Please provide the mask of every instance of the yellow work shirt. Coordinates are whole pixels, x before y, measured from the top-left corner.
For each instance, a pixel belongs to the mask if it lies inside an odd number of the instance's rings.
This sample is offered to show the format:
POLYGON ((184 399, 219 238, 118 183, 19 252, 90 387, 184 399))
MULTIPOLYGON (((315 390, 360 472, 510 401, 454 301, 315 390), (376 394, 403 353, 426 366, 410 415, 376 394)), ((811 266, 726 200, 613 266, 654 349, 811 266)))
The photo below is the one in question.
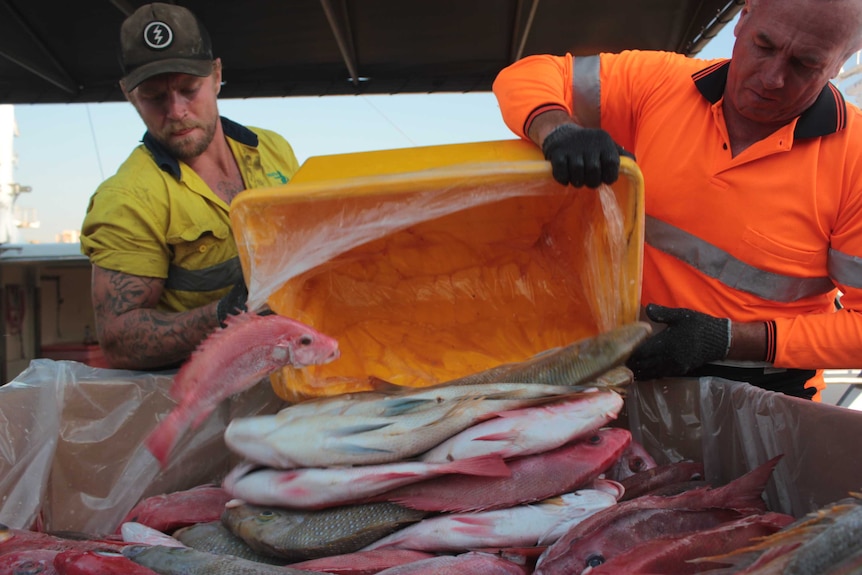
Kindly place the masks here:
MULTIPOLYGON (((92 196, 82 225, 81 248, 93 264, 102 268, 139 276, 165 279, 165 288, 156 309, 176 312, 196 308, 221 298, 242 276, 237 248, 231 229, 229 208, 189 166, 172 158, 147 133, 142 144, 135 149, 114 175, 103 182, 92 196)), ((222 117, 224 134, 239 167, 246 189, 285 185, 298 169, 298 162, 289 143, 277 133, 257 128, 247 128, 222 117)))

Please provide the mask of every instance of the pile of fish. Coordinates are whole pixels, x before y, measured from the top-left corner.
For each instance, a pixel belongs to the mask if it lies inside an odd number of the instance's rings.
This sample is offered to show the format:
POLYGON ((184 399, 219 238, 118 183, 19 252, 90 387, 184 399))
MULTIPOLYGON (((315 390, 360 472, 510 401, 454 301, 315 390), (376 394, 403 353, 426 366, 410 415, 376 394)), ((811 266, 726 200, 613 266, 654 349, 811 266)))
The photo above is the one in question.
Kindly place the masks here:
MULTIPOLYGON (((143 499, 129 512, 113 534, 94 536, 0 529, 0 572, 15 575, 55 574, 214 575, 317 573, 366 574, 609 574, 858 573, 860 564, 861 501, 854 496, 801 520, 767 510, 761 494, 780 456, 721 487, 707 485, 699 462, 680 462, 659 466, 624 428, 613 426, 624 404, 622 396, 633 374, 620 364, 649 333, 648 324, 636 323, 533 358, 428 388, 396 388, 381 382, 375 391, 303 401, 274 414, 234 419, 225 432, 225 444, 243 460, 219 483, 143 499)), ((336 342, 300 324, 275 324, 272 316, 241 318, 226 330, 240 335, 243 326, 271 327, 281 343, 261 352, 238 352, 244 366, 226 382, 209 363, 226 352, 218 341, 208 343, 180 372, 175 383, 178 415, 169 415, 149 445, 164 466, 181 434, 194 427, 222 398, 252 384, 255 377, 280 366, 326 362, 338 355, 336 342)))

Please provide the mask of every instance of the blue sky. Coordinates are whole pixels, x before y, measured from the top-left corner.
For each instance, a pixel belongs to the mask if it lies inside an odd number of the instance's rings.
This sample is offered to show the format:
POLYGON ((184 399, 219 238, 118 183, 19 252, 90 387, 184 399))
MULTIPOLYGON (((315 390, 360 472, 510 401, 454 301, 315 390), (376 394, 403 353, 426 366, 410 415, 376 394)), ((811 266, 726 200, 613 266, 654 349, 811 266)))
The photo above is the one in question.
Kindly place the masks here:
MULTIPOLYGON (((496 101, 489 92, 407 95, 302 97, 219 101, 221 114, 243 124, 272 129, 284 135, 292 145, 300 162, 317 155, 455 143, 509 139, 514 137, 501 120, 496 101)), ((34 211, 40 223, 40 228, 19 230, 22 242, 54 242, 63 230, 78 230, 90 196, 102 180, 114 173, 143 135, 143 124, 130 104, 120 103, 53 105, 15 105, 15 112, 19 133, 14 145, 18 161, 14 174, 15 182, 33 190, 18 197, 16 206, 34 211)), ((728 24, 701 52, 700 58, 729 57, 732 44, 732 24, 728 24)), ((230 71, 225 70, 225 81, 230 82, 230 71)))

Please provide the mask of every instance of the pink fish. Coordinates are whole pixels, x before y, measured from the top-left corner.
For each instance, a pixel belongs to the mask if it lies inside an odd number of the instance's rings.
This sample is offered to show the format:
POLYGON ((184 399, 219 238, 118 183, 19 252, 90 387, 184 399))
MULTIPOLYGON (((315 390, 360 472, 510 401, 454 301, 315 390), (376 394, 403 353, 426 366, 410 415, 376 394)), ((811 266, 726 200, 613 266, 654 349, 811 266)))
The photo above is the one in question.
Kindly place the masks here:
POLYGON ((445 476, 391 490, 372 499, 375 501, 388 501, 412 508, 429 511, 467 512, 499 509, 541 500, 584 487, 617 460, 631 440, 630 431, 619 428, 600 429, 591 436, 550 451, 512 459, 507 462, 511 473, 509 477, 445 476))
POLYGON ((704 467, 702 462, 687 462, 681 461, 648 469, 630 476, 620 481, 625 489, 625 493, 621 500, 628 500, 669 485, 694 480, 702 480, 704 476, 704 467))
POLYGON ((134 522, 142 524, 159 531, 167 533, 184 526, 214 521, 220 518, 226 504, 232 497, 219 485, 201 485, 190 489, 147 497, 134 506, 125 516, 117 530, 118 533, 123 523, 134 522))
POLYGON ((470 513, 445 513, 426 518, 383 537, 362 549, 365 550, 392 547, 431 552, 460 552, 483 547, 521 547, 537 545, 549 545, 565 533, 571 526, 581 522, 600 511, 617 504, 616 497, 603 490, 593 489, 583 489, 539 502, 495 510, 470 513))
POLYGON ((505 477, 511 473, 500 455, 488 455, 442 463, 427 463, 419 461, 405 461, 392 463, 325 468, 303 468, 288 470, 257 468, 252 464, 241 464, 229 473, 224 482, 225 489, 236 498, 258 505, 274 505, 297 509, 318 509, 357 502, 390 489, 439 475, 452 474, 505 477))
POLYGON ((118 552, 68 550, 59 553, 54 559, 54 565, 57 575, 158 575, 154 571, 135 563, 118 552))
POLYGON ((675 496, 654 496, 646 495, 621 503, 595 514, 568 531, 546 550, 537 563, 534 575, 555 575, 579 573, 588 567, 597 565, 643 541, 670 533, 689 531, 711 527, 725 521, 736 519, 743 515, 766 511, 762 493, 771 474, 781 455, 722 487, 714 489, 706 488, 690 490, 675 496), (644 517, 653 517, 654 521, 644 521, 644 517))
POLYGON ((322 557, 288 565, 294 569, 343 575, 374 575, 385 569, 403 565, 424 559, 435 557, 434 554, 419 551, 393 548, 387 548, 322 557))
POLYGON ((107 550, 118 551, 127 545, 118 538, 113 538, 109 536, 105 538, 79 539, 68 538, 46 533, 10 528, 0 524, 0 556, 4 556, 9 553, 21 550, 32 550, 36 549, 60 551, 69 549, 90 550, 107 550))
POLYGON ((54 568, 53 562, 54 558, 59 552, 58 550, 40 549, 21 549, 0 555, 0 573, 7 575, 55 575, 59 572, 54 568))
POLYGON ((629 550, 590 570, 590 575, 616 575, 622 573, 629 575, 690 575, 718 567, 721 563, 697 562, 688 562, 691 560, 732 551, 743 547, 752 541, 775 533, 794 520, 792 516, 778 513, 752 514, 711 528, 669 537, 656 538, 639 544, 629 550))
POLYGON ((606 478, 621 482, 634 475, 658 467, 657 463, 654 459, 639 442, 633 440, 625 453, 621 456, 619 461, 606 472, 606 478))
POLYGON ((527 568, 500 557, 480 552, 469 552, 454 556, 441 556, 425 559, 379 571, 378 575, 473 575, 525 575, 529 572, 527 568))
POLYGON ((335 340, 318 332, 309 326, 288 318, 276 315, 263 316, 252 313, 244 313, 226 318, 226 328, 216 331, 206 339, 183 365, 175 377, 169 394, 179 403, 159 424, 146 439, 146 446, 164 467, 167 463, 169 455, 186 429, 195 429, 210 415, 222 400, 252 387, 262 378, 285 366, 302 367, 327 363, 339 357, 338 344, 335 340))
POLYGON ((578 393, 547 405, 535 406, 497 413, 496 417, 469 427, 422 455, 420 460, 428 462, 449 461, 493 453, 508 458, 543 452, 592 434, 597 429, 616 419, 624 404, 622 397, 613 390, 578 393))

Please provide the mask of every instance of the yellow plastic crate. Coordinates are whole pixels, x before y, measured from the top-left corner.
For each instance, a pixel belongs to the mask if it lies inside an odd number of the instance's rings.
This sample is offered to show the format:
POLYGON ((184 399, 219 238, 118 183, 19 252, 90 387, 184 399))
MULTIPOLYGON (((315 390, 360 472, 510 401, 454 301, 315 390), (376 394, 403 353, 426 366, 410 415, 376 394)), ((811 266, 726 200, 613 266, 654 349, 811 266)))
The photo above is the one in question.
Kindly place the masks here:
POLYGON ((266 301, 275 312, 302 321, 339 340, 341 357, 331 364, 298 370, 289 367, 271 377, 277 395, 289 400, 368 389, 372 377, 411 387, 429 385, 529 357, 541 351, 590 336, 638 319, 643 243, 643 180, 635 162, 623 157, 619 182, 596 190, 562 187, 552 179, 549 165, 535 146, 517 139, 313 157, 306 161, 288 186, 245 191, 232 202, 231 218, 253 305, 266 301))

